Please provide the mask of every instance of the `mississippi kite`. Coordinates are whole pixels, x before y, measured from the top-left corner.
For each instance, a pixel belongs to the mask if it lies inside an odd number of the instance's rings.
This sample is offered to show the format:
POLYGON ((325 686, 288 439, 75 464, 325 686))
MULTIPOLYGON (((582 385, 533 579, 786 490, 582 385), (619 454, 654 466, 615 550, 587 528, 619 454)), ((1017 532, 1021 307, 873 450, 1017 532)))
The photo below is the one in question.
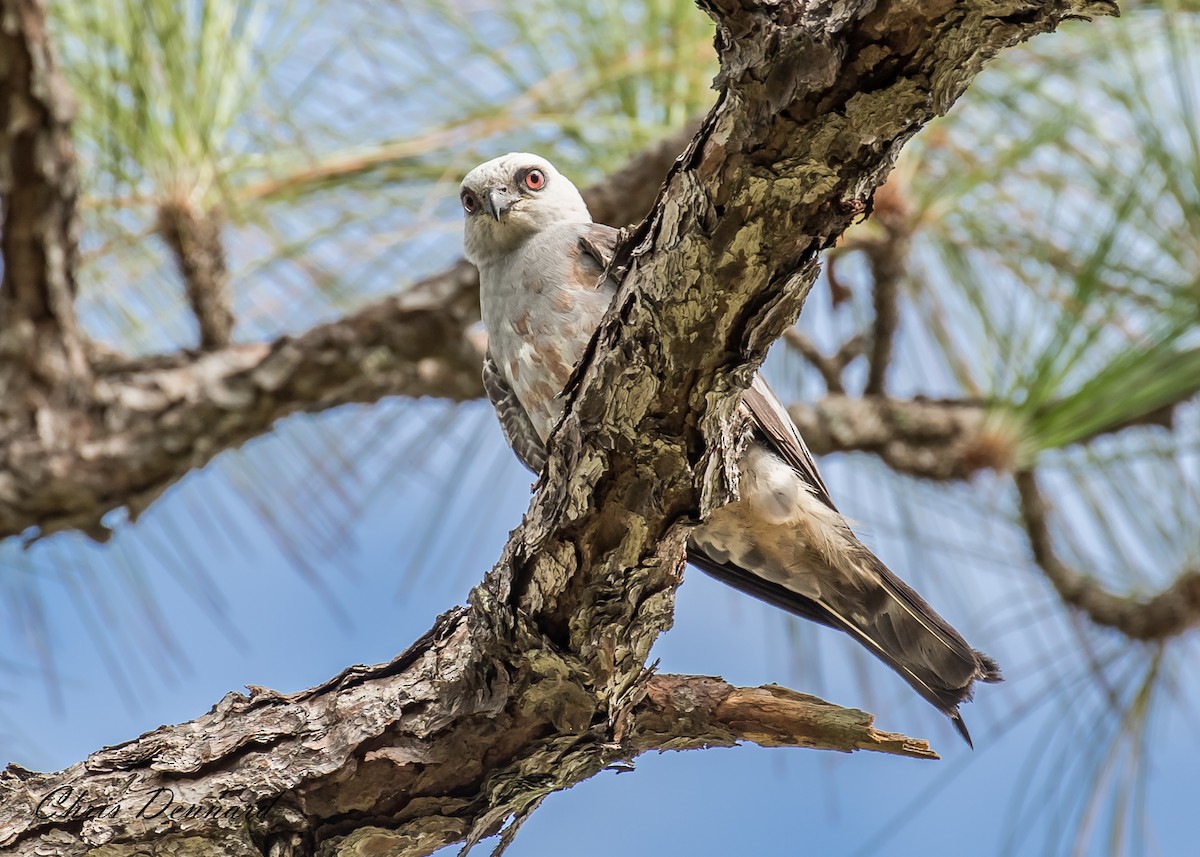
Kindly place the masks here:
MULTIPOLYGON (((800 616, 844 631, 899 673, 921 696, 949 717, 968 745, 971 739, 957 706, 971 698, 973 681, 1000 681, 996 662, 974 649, 912 589, 892 573, 856 536, 838 511, 800 434, 760 374, 745 393, 741 405, 753 433, 740 460, 740 499, 715 511, 691 533, 687 559, 709 574, 745 592, 800 616)), ((594 222, 577 188, 542 157, 514 152, 478 166, 463 179, 459 196, 465 213, 465 253, 480 271, 482 316, 489 340, 483 380, 509 443, 524 464, 537 473, 545 463, 545 442, 563 411, 561 394, 615 293, 616 282, 601 278, 613 254, 617 230, 594 222)))

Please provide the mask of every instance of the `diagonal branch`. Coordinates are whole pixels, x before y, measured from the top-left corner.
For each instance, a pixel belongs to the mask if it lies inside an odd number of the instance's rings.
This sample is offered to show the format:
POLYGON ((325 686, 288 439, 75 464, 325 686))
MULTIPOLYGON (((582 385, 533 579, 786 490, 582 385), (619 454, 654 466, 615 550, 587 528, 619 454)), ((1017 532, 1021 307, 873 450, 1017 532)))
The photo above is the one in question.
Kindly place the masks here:
POLYGON ((915 4, 867 1, 835 4, 703 2, 717 22, 721 97, 669 178, 649 218, 623 244, 623 283, 568 396, 565 417, 552 436, 542 481, 524 520, 466 608, 447 613, 418 645, 380 674, 359 669, 311 692, 363 707, 321 706, 314 723, 291 699, 277 708, 263 690, 250 699, 227 697, 204 721, 218 736, 210 741, 204 729, 152 734, 48 778, 10 769, 2 811, 16 816, 19 853, 82 854, 101 844, 109 857, 152 851, 203 854, 426 854, 451 841, 473 842, 530 813, 548 793, 580 781, 611 763, 654 686, 645 662, 657 635, 670 626, 688 532, 701 515, 731 498, 736 449, 732 425, 739 395, 770 343, 792 324, 816 275, 818 252, 838 237, 889 169, 900 146, 937 113, 948 109, 988 57, 1069 17, 1116 11, 1112 4, 1083 2, 915 4), (167 777, 198 812, 164 819, 47 819, 36 814, 47 787, 90 772, 115 774, 113 797, 167 777), (211 785, 254 815, 204 812, 211 785), (374 675, 396 682, 376 705, 363 688, 374 675), (445 803, 433 800, 446 777, 470 777, 445 803), (364 725, 372 737, 368 753, 349 740, 364 725), (405 681, 419 663, 437 680, 405 681), (233 718, 243 727, 223 733, 215 725, 233 718), (273 763, 286 745, 288 765, 273 763))
POLYGON ((1109 591, 1094 579, 1067 565, 1055 552, 1047 521, 1049 509, 1032 471, 1020 471, 1014 476, 1018 492, 1022 521, 1027 532, 1035 561, 1064 604, 1081 611, 1094 623, 1117 630, 1134 640, 1163 641, 1200 625, 1200 570, 1183 570, 1172 584, 1150 597, 1122 596, 1109 591))

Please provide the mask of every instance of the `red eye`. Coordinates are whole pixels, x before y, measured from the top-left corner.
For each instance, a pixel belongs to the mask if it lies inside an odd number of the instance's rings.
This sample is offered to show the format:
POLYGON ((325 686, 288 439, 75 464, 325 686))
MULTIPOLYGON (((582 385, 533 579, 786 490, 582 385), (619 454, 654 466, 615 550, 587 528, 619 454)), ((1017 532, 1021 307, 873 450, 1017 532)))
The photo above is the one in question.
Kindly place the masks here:
POLYGON ((541 190, 545 185, 546 181, 544 173, 537 169, 531 169, 525 174, 524 181, 525 185, 531 190, 541 190))
POLYGON ((470 191, 464 191, 461 196, 462 207, 467 213, 472 214, 478 210, 479 206, 477 198, 470 191))

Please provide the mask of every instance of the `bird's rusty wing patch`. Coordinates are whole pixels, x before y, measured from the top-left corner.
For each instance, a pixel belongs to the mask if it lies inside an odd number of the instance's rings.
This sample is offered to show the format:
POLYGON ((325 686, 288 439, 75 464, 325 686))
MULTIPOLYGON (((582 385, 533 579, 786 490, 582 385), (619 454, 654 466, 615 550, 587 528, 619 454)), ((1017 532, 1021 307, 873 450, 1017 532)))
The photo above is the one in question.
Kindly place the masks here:
POLYGON ((577 261, 581 281, 585 279, 591 280, 597 288, 601 285, 600 276, 611 262, 620 231, 608 225, 592 223, 588 225, 580 235, 578 248, 580 252, 577 261))

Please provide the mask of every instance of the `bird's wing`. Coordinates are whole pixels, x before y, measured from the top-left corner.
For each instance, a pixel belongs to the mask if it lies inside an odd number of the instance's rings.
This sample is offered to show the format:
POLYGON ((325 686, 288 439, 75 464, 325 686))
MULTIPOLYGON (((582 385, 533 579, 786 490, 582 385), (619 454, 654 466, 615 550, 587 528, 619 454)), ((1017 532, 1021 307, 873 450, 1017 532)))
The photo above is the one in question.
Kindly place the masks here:
MULTIPOLYGON (((585 226, 579 237, 579 249, 581 253, 580 261, 584 262, 589 258, 595 262, 598 268, 595 274, 598 281, 600 273, 604 271, 612 260, 619 232, 616 228, 602 224, 593 223, 585 226)), ((610 279, 604 285, 616 285, 610 279)))
POLYGON ((546 460, 545 449, 527 414, 514 392, 496 366, 489 352, 485 357, 483 368, 483 385, 500 421, 505 438, 520 461, 535 474, 541 472, 546 460))
POLYGON ((783 405, 759 372, 743 396, 743 405, 752 417, 755 426, 767 440, 769 444, 810 486, 815 497, 830 508, 836 511, 832 498, 801 435, 783 405))

